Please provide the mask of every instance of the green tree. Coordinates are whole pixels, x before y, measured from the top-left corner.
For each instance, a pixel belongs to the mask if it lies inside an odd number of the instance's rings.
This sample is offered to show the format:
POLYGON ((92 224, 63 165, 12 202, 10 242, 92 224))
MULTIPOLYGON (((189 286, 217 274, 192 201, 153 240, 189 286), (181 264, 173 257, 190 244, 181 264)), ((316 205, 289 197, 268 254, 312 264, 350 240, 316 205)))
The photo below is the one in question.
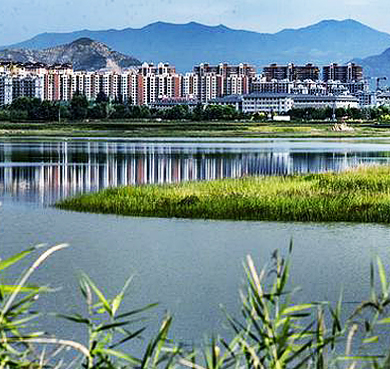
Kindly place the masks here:
POLYGON ((127 118, 128 114, 128 110, 126 106, 122 104, 114 104, 112 107, 113 110, 110 116, 113 119, 123 119, 127 118))
POLYGON ((70 107, 71 119, 76 120, 81 120, 85 119, 88 115, 88 110, 89 104, 87 98, 83 95, 79 93, 75 93, 70 103, 70 107))
POLYGON ((95 101, 96 103, 109 102, 109 98, 108 97, 103 91, 99 91, 99 93, 98 93, 95 101))
POLYGON ((193 110, 192 115, 192 119, 195 121, 200 121, 204 120, 204 109, 202 104, 200 103, 199 102, 193 110))

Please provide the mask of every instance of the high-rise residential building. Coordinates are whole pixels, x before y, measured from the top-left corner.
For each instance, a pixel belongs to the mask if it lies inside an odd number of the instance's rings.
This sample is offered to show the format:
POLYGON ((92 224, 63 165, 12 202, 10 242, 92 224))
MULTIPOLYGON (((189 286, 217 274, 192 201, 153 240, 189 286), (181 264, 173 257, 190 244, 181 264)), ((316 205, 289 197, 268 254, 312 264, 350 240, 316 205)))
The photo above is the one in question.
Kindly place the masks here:
POLYGON ((307 80, 318 81, 320 76, 320 68, 310 63, 303 66, 298 66, 291 63, 287 65, 282 65, 272 64, 267 67, 264 67, 263 72, 267 82, 271 82, 273 80, 304 81, 307 80))
POLYGON ((0 106, 5 105, 12 103, 12 92, 13 84, 11 75, 9 74, 2 73, 1 75, 0 73, 0 106))
POLYGON ((51 101, 69 101, 72 97, 72 82, 73 70, 72 65, 68 64, 58 64, 47 67, 44 77, 44 99, 51 101))
POLYGON ((209 100, 228 95, 248 93, 250 84, 255 75, 255 68, 252 66, 247 64, 231 65, 224 63, 212 66, 206 63, 194 67, 193 79, 196 83, 194 86, 194 90, 199 101, 204 102, 208 102, 209 100))
POLYGON ((142 88, 142 81, 143 79, 141 75, 139 75, 137 70, 133 68, 126 70, 122 72, 121 77, 121 88, 120 92, 121 96, 123 102, 127 103, 130 105, 141 105, 142 99, 142 95, 139 93, 142 88))
POLYGON ((44 94, 44 80, 43 76, 35 75, 23 75, 19 76, 12 76, 12 101, 20 97, 24 97, 37 98, 43 100, 44 94))
POLYGON ((96 99, 97 93, 95 90, 95 84, 96 74, 97 73, 93 72, 78 71, 73 73, 72 80, 72 94, 77 92, 85 95, 88 100, 92 100, 96 99))
POLYGON ((338 65, 337 63, 333 63, 328 66, 323 66, 323 80, 326 82, 331 80, 334 81, 339 81, 343 83, 359 82, 363 80, 363 68, 360 66, 353 63, 349 63, 346 65, 338 65))
POLYGON ((159 99, 174 98, 179 98, 181 95, 180 77, 176 72, 175 67, 165 63, 160 63, 156 66, 153 64, 144 63, 139 69, 138 74, 142 77, 137 80, 138 88, 138 95, 137 99, 138 105, 148 105, 159 99))
POLYGON ((38 98, 43 100, 44 96, 44 80, 43 76, 28 74, 20 74, 22 75, 14 74, 0 74, 0 105, 6 105, 12 103, 12 101, 18 98, 23 97, 38 98))
POLYGON ((191 72, 193 73, 187 73, 179 78, 182 80, 180 81, 181 91, 180 93, 182 98, 189 100, 194 100, 198 98, 198 82, 199 76, 195 73, 191 72))

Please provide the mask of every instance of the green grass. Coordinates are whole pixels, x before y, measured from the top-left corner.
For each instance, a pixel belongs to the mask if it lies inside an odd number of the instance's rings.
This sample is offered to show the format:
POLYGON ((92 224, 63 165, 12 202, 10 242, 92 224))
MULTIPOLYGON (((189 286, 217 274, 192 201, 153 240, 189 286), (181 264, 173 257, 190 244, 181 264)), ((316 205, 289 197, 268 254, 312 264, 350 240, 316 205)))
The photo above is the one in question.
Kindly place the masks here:
POLYGON ((147 185, 106 189, 97 193, 87 194, 63 200, 55 205, 59 208, 78 211, 135 216, 246 220, 293 221, 340 222, 365 222, 390 223, 390 167, 380 166, 368 166, 349 170, 341 173, 327 173, 302 176, 298 175, 282 177, 250 177, 238 179, 228 179, 205 182, 193 182, 170 185, 147 185))
POLYGON ((381 125, 377 126, 369 123, 353 123, 354 131, 336 132, 331 130, 333 123, 327 122, 309 122, 305 123, 289 122, 273 122, 235 121, 214 121, 208 122, 178 121, 132 120, 117 121, 61 122, 42 123, 36 122, 0 122, 0 136, 37 136, 51 137, 55 136, 78 137, 195 137, 322 137, 390 137, 390 127, 381 125))

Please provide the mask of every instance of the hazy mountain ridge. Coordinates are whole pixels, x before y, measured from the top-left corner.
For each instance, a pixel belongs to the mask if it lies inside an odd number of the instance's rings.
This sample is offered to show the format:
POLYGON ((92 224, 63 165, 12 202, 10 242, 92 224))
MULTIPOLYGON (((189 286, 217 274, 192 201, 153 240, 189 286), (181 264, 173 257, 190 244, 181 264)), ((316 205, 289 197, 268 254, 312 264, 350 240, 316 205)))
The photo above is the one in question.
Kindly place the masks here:
POLYGON ((108 67, 112 69, 132 66, 142 64, 139 60, 112 50, 104 43, 92 40, 88 38, 79 38, 71 43, 47 48, 43 50, 23 49, 7 49, 0 51, 0 59, 7 59, 22 62, 40 62, 48 64, 67 63, 72 63, 75 70, 96 70, 108 67))
POLYGON ((378 55, 371 56, 363 59, 355 59, 351 61, 358 63, 363 66, 365 72, 365 76, 370 77, 387 77, 387 85, 390 80, 390 47, 382 53, 378 55))
POLYGON ((248 62, 257 66, 265 65, 272 62, 283 63, 293 62, 298 63, 305 63, 310 62, 322 65, 332 62, 343 63, 354 58, 364 58, 381 52, 390 46, 390 35, 376 30, 353 20, 336 21, 332 20, 326 20, 313 25, 297 29, 286 29, 274 34, 232 29, 222 25, 216 26, 209 26, 193 22, 185 24, 175 24, 160 22, 153 23, 139 29, 128 28, 121 30, 93 31, 85 30, 68 33, 44 33, 24 42, 9 46, 13 48, 27 48, 40 49, 70 42, 81 37, 86 37, 103 42, 113 49, 123 53, 137 55, 141 60, 159 62, 169 62, 175 65, 180 72, 192 70, 193 65, 203 62, 215 63, 224 62, 236 63, 241 62, 248 62))

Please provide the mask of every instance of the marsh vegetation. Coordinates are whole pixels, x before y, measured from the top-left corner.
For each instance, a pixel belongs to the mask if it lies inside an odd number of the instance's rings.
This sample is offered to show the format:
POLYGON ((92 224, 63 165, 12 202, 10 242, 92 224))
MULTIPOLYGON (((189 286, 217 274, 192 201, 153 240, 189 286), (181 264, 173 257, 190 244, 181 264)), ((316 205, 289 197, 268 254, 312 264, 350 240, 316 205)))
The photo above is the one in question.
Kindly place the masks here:
POLYGON ((390 168, 385 166, 361 166, 339 173, 334 172, 304 175, 249 177, 164 185, 147 185, 111 188, 95 193, 84 194, 58 202, 56 206, 62 209, 90 212, 137 216, 215 219, 285 221, 344 222, 365 222, 390 223, 390 168))

